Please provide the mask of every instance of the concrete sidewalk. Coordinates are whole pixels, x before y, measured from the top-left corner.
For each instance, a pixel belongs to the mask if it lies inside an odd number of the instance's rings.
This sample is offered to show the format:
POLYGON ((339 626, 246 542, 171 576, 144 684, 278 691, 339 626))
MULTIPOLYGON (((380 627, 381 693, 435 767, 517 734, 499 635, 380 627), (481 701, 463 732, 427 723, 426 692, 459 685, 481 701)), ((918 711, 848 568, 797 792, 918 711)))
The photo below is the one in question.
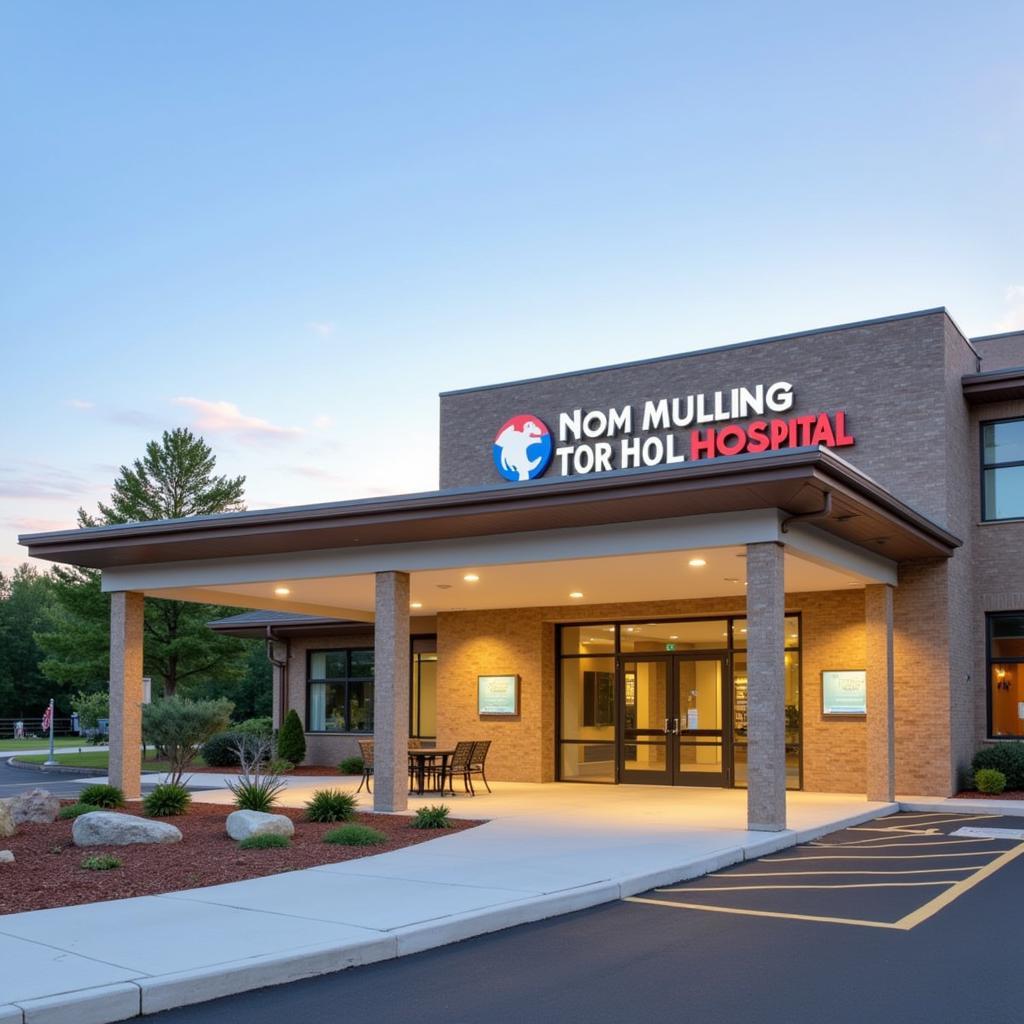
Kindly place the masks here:
MULTIPOLYGON (((154 896, 0 916, 0 1022, 99 1024, 412 953, 488 932, 604 903, 780 849, 897 809, 897 804, 867 803, 863 797, 794 793, 789 794, 790 831, 760 834, 743 830, 746 794, 742 791, 613 786, 496 784, 493 796, 446 798, 454 816, 490 819, 481 827, 390 853, 251 880, 154 896)), ((337 776, 328 780, 293 778, 284 802, 300 806, 314 788, 340 783, 337 776)), ((203 801, 229 802, 227 791, 203 792, 203 801)), ((413 805, 438 801, 436 797, 412 800, 413 805)))

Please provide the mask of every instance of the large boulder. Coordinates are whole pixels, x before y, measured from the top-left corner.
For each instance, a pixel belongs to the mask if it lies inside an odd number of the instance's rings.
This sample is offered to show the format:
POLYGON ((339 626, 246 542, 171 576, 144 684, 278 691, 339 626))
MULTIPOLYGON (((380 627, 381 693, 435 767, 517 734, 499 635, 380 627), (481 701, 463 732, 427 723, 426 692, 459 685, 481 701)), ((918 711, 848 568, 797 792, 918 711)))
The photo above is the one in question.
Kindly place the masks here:
POLYGON ((166 843, 175 843, 182 840, 181 831, 173 825, 131 815, 105 811, 86 812, 74 820, 72 834, 76 846, 120 845, 166 843))
POLYGON ((36 788, 18 795, 8 800, 11 815, 15 824, 30 823, 47 824, 56 820, 60 810, 60 799, 45 790, 36 788))
POLYGON ((235 840, 241 840, 258 835, 278 835, 290 838, 294 833, 294 825, 291 819, 284 815, 245 810, 231 812, 227 819, 226 824, 228 835, 235 840))
POLYGON ((0 800, 0 838, 5 838, 14 834, 16 830, 16 826, 7 800, 0 800))

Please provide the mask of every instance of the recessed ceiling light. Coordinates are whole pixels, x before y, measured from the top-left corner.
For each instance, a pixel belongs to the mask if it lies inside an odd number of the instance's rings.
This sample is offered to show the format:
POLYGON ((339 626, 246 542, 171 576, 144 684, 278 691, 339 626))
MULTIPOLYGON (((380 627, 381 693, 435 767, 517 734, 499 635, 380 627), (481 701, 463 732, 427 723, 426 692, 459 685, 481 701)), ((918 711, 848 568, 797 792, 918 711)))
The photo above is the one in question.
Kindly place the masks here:
POLYGON ((583 597, 583 593, 578 591, 570 592, 569 597, 572 599, 579 599, 583 597))
POLYGON ((688 565, 691 567, 702 567, 707 564, 705 559, 697 557, 699 558, 693 558, 689 560, 688 565))
POLYGON ((669 636, 670 641, 671 640, 676 640, 679 638, 677 634, 673 634, 669 636))
POLYGON ((275 588, 274 593, 279 596, 286 596, 290 594, 290 589, 286 587, 281 586, 275 588))
POLYGON ((422 602, 410 602, 410 608, 415 609, 419 609, 423 607, 422 602))
POLYGON ((479 581, 480 577, 476 574, 472 573, 469 573, 463 576, 464 581, 472 583, 479 581))

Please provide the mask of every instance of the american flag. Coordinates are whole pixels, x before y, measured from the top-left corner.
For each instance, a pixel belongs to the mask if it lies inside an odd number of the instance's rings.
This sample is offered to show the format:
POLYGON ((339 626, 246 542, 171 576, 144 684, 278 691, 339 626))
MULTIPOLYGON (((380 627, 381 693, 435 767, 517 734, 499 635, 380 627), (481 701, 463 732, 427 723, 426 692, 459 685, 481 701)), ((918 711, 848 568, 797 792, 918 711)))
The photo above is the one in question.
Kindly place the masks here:
POLYGON ((52 701, 47 707, 42 718, 41 727, 42 731, 45 732, 50 728, 53 716, 53 704, 52 701))

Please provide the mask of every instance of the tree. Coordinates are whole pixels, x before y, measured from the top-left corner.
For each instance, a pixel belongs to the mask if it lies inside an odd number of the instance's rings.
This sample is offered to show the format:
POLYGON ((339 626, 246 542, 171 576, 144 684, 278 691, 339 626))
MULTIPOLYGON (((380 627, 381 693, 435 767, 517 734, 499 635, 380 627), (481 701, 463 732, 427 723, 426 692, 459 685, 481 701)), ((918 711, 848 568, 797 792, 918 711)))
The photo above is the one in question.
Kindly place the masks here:
MULTIPOLYGON (((98 503, 98 517, 79 509, 79 526, 88 527, 243 510, 244 475, 232 478, 214 474, 216 459, 205 440, 180 427, 147 444, 144 457, 119 470, 109 503, 98 503)), ((245 676, 249 642, 216 634, 207 627, 207 622, 236 611, 216 606, 149 598, 145 599, 144 670, 171 696, 191 684, 232 685, 245 676)), ((47 678, 88 691, 106 688, 109 675, 109 597, 101 591, 101 574, 96 570, 56 566, 51 572, 55 607, 46 628, 36 637, 46 656, 41 667, 47 678)))
POLYGON ((290 709, 285 717, 277 738, 277 751, 278 757, 299 765, 305 759, 306 747, 304 733, 301 721, 295 709, 290 709))
POLYGON ((56 697, 59 713, 67 713, 67 692, 56 689, 40 669, 43 655, 34 635, 46 623, 54 601, 54 596, 50 578, 25 562, 9 574, 0 573, 0 717, 40 717, 51 696, 56 697))
POLYGON ((170 763, 168 783, 180 784, 184 773, 195 759, 201 746, 215 734, 223 731, 229 726, 233 705, 228 700, 194 701, 177 697, 170 697, 143 707, 142 731, 145 743, 154 745, 164 751, 170 763))

